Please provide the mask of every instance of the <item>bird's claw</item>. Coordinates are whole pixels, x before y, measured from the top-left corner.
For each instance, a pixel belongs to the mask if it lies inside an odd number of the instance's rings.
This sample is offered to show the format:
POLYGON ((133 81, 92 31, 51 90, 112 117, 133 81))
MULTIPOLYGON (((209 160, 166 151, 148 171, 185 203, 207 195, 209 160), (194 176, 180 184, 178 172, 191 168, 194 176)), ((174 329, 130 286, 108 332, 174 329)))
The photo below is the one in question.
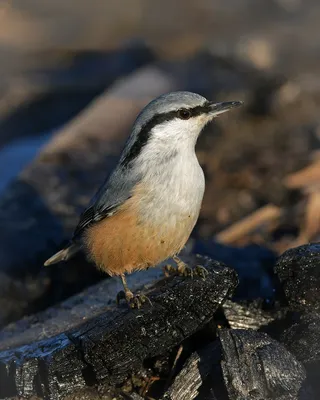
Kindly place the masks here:
POLYGON ((150 299, 146 296, 142 294, 138 294, 134 295, 131 291, 126 292, 122 291, 120 291, 117 295, 116 301, 118 305, 122 299, 125 299, 128 305, 131 309, 135 308, 140 309, 144 303, 148 302, 152 307, 152 303, 150 299))
POLYGON ((133 309, 136 308, 141 308, 143 304, 145 304, 147 301, 152 307, 152 303, 150 299, 146 296, 142 294, 139 294, 135 295, 128 300, 127 300, 129 307, 133 309))
POLYGON ((202 279, 206 279, 209 273, 207 269, 204 267, 200 265, 197 265, 195 268, 194 272, 195 274, 196 275, 202 278, 202 279))
POLYGON ((168 265, 165 265, 163 269, 164 273, 165 276, 167 277, 175 275, 178 275, 179 274, 177 268, 174 267, 170 264, 166 264, 168 265))
POLYGON ((179 264, 177 261, 177 268, 175 268, 171 265, 169 264, 164 267, 164 273, 167 278, 171 275, 177 275, 185 277, 189 277, 193 278, 194 276, 198 276, 204 279, 207 277, 208 273, 207 269, 201 265, 197 265, 194 269, 190 267, 186 264, 179 260, 179 264))
POLYGON ((189 277, 193 278, 194 274, 194 273, 193 269, 186 264, 185 263, 181 263, 178 265, 177 272, 180 276, 189 277))
POLYGON ((189 277, 193 278, 194 274, 194 270, 185 264, 184 265, 180 265, 176 268, 169 264, 164 267, 164 273, 166 277, 172 276, 176 276, 189 277))

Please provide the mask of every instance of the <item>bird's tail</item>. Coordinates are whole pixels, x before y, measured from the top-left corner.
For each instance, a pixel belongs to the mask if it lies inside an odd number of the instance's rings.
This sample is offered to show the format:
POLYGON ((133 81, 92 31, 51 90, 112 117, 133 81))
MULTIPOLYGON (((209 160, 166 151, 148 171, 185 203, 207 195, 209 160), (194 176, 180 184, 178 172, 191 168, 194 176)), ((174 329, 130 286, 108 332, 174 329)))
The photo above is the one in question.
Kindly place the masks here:
POLYGON ((69 246, 61 250, 55 254, 46 261, 45 260, 44 266, 48 266, 62 261, 66 261, 73 257, 80 249, 79 245, 75 243, 74 243, 69 246))

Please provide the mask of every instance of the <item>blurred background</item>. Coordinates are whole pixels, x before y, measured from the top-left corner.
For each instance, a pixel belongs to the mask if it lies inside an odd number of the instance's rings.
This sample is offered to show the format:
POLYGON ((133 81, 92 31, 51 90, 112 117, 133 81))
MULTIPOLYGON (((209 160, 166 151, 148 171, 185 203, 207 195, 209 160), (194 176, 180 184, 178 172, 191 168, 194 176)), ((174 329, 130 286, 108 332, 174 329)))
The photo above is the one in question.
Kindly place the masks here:
POLYGON ((154 97, 172 90, 191 90, 217 101, 244 100, 245 107, 223 116, 205 130, 198 143, 197 154, 206 174, 207 186, 201 216, 190 241, 189 252, 204 252, 213 257, 225 260, 228 247, 258 246, 271 258, 296 245, 318 240, 320 213, 319 179, 320 175, 320 26, 320 3, 316 0, 185 0, 168 1, 133 0, 85 1, 1 0, 0 5, 0 301, 0 325, 56 303, 103 277, 81 258, 68 267, 44 269, 41 263, 69 239, 79 215, 116 160, 134 119, 143 106, 154 97))

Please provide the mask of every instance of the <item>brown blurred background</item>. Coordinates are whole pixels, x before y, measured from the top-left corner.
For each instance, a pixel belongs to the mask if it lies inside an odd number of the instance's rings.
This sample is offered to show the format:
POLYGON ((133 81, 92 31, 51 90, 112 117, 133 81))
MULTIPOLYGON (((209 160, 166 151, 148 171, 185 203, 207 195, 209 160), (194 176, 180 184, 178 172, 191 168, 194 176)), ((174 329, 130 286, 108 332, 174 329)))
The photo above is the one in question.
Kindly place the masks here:
MULTIPOLYGON (((214 100, 244 100, 245 107, 222 117, 205 131, 198 143, 197 152, 207 178, 207 186, 201 217, 192 237, 214 239, 227 245, 262 244, 278 254, 294 245, 318 239, 320 204, 318 189, 320 124, 319 110, 320 78, 320 3, 316 0, 205 0, 189 1, 108 0, 74 1, 8 0, 0 2, 0 220, 1 227, 0 266, 3 282, 12 281, 19 304, 13 307, 10 318, 23 314, 50 289, 57 301, 91 282, 84 273, 82 284, 78 272, 53 278, 52 272, 43 272, 42 262, 66 241, 76 224, 78 216, 115 161, 137 113, 152 98, 170 90, 193 90, 214 100), (64 278, 69 289, 65 292, 61 283, 64 278), (307 166, 301 175, 291 175, 307 166)), ((5 301, 13 294, 6 283, 0 290, 5 301)))

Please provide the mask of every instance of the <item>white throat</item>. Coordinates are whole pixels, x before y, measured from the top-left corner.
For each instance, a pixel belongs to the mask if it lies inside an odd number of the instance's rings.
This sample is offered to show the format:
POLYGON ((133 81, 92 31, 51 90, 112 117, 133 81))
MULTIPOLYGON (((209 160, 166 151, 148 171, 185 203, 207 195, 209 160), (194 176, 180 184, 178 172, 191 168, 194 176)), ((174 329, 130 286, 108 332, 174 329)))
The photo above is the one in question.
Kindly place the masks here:
POLYGON ((143 149, 139 157, 140 158, 139 162, 146 165, 146 168, 151 165, 160 165, 168 163, 177 156, 180 156, 188 165, 188 160, 198 163, 195 156, 195 146, 200 133, 207 121, 206 117, 201 116, 188 120, 174 119, 156 126, 152 130, 148 142, 143 149))
POLYGON ((193 124, 186 124, 187 121, 175 124, 171 122, 154 128, 151 138, 144 148, 136 161, 136 165, 142 176, 142 181, 150 190, 146 195, 142 206, 145 213, 151 215, 153 212, 153 218, 164 219, 167 213, 174 215, 187 214, 198 215, 201 205, 203 197, 205 185, 203 172, 196 157, 195 148, 196 141, 201 129, 193 124))

